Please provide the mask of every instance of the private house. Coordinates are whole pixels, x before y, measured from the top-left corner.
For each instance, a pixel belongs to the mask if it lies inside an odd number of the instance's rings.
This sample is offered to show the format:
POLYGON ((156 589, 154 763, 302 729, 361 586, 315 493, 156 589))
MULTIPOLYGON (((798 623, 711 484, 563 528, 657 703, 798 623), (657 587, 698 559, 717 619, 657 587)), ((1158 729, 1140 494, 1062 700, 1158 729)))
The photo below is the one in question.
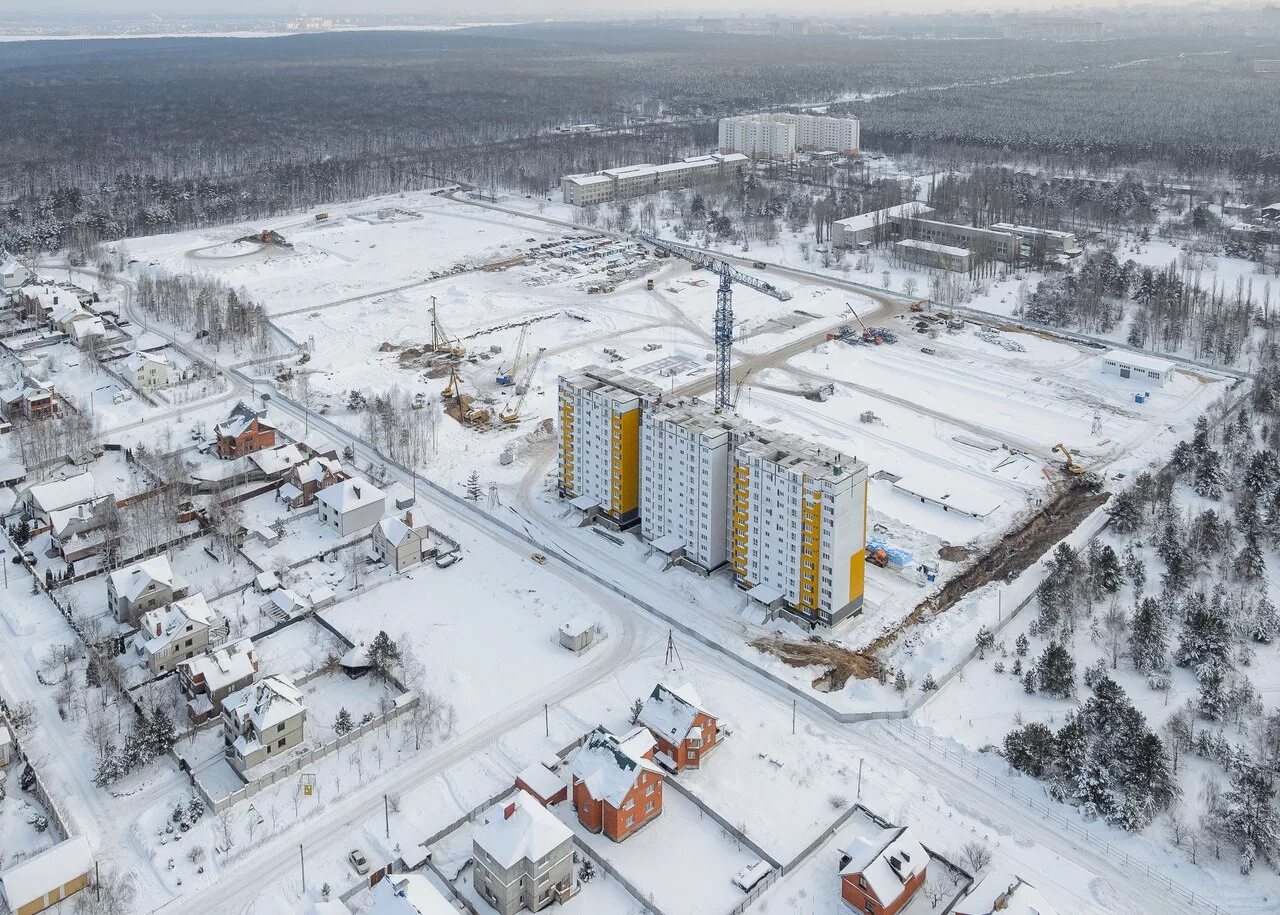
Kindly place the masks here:
POLYGON ((431 557, 435 550, 430 544, 429 534, 427 526, 414 527, 412 513, 407 512, 403 520, 391 517, 381 519, 374 527, 372 538, 373 550, 383 562, 392 566, 397 573, 414 566, 431 557))
POLYGON ((139 625, 139 618, 147 611, 167 605, 185 596, 185 582, 172 571, 166 553, 111 572, 108 576, 107 588, 108 606, 118 621, 134 626, 139 625))
POLYGON ((484 814, 473 834, 474 884, 476 891, 501 915, 511 915, 525 909, 536 913, 554 904, 567 902, 578 890, 574 866, 573 835, 570 829, 525 791, 518 791, 511 800, 495 805, 484 814))
POLYGON ((83 836, 74 836, 14 865, 0 875, 0 886, 9 909, 16 915, 33 915, 48 908, 90 886, 94 863, 88 840, 83 836))
POLYGON ((320 490, 316 497, 321 522, 332 528, 341 536, 346 536, 373 526, 382 518, 385 510, 385 497, 381 491, 363 479, 351 478, 320 490))
POLYGON ((536 763, 519 772, 515 781, 516 789, 526 792, 545 807, 568 799, 568 785, 554 772, 542 763, 536 763))
POLYGON ((6 721, 0 717, 0 767, 7 766, 11 759, 14 751, 13 744, 13 738, 6 721))
POLYGON ((223 701, 221 714, 228 761, 241 773, 273 756, 280 754, 303 741, 306 713, 300 692, 288 678, 272 675, 229 695, 223 701))
POLYGON ((0 265, 0 292, 11 293, 30 279, 32 275, 31 271, 24 265, 16 261, 8 261, 0 265))
POLYGON ((290 507, 297 508, 309 506, 314 503, 317 492, 350 478, 332 452, 330 455, 317 455, 292 467, 289 473, 287 481, 279 490, 280 497, 289 503, 290 507))
POLYGON ((646 728, 638 727, 621 739, 600 726, 589 735, 571 762, 573 803, 580 822, 590 831, 603 834, 619 843, 662 813, 663 771, 651 761, 657 743, 646 728))
POLYGON ((1057 911, 1035 887, 1012 874, 996 872, 990 872, 971 887, 965 897, 956 903, 952 910, 953 915, 1057 915, 1057 911))
POLYGON ((95 500, 50 513, 49 529, 51 534, 53 548, 68 562, 76 562, 100 552, 107 541, 108 531, 104 530, 116 516, 115 497, 105 496, 95 500))
POLYGON ((54 312, 60 308, 77 305, 78 297, 51 283, 28 284, 17 292, 23 310, 29 319, 44 324, 48 324, 54 312))
POLYGON ((720 732, 716 717, 704 709, 696 691, 687 682, 674 690, 662 683, 656 686, 642 707, 638 722, 651 731, 658 743, 658 749, 653 759, 674 774, 686 768, 699 768, 704 757, 719 744, 720 732))
POLYGON ((29 420, 37 420, 57 416, 59 411, 55 388, 45 385, 25 375, 17 384, 0 391, 0 407, 6 420, 11 422, 19 417, 29 420))
POLYGON ((134 388, 141 391, 149 391, 166 386, 169 382, 169 362, 167 358, 158 354, 138 350, 125 359, 122 364, 122 373, 134 388))
MULTIPOLYGON (((458 911, 435 885, 420 873, 388 874, 375 884, 370 892, 371 904, 363 910, 364 915, 458 915, 458 911)), ((335 900, 332 904, 340 907, 339 915, 348 915, 349 911, 342 903, 335 900)))
POLYGON ((85 349, 95 346, 107 336, 107 329, 101 318, 83 311, 72 318, 66 331, 71 341, 77 348, 85 349))
POLYGON ((85 472, 62 479, 35 484, 28 487, 21 497, 22 509, 33 518, 39 530, 52 526, 53 514, 80 506, 90 505, 109 497, 99 491, 96 481, 90 473, 85 472))
POLYGON ((276 427, 266 420, 265 411, 260 412, 240 401, 226 419, 215 426, 216 445, 218 456, 223 459, 235 459, 265 449, 274 447, 276 442, 276 427))
POLYGON ((206 650, 215 619, 202 594, 198 592, 188 597, 143 613, 140 618, 140 628, 134 639, 135 649, 147 668, 156 676, 174 669, 180 662, 192 659, 206 650))
POLYGON ((840 866, 842 898, 853 911, 875 915, 893 915, 902 909, 925 882, 928 859, 927 853, 905 826, 885 830, 875 838, 859 836, 842 854, 840 866))
POLYGON ((248 456, 248 462, 257 469, 260 477, 268 481, 285 480, 299 464, 306 462, 311 454, 304 443, 288 443, 253 453, 248 456))
POLYGON ((221 646, 208 653, 178 663, 176 669, 180 687, 187 699, 187 712, 192 724, 200 724, 212 717, 227 696, 251 684, 259 668, 252 640, 246 637, 228 645, 221 646))

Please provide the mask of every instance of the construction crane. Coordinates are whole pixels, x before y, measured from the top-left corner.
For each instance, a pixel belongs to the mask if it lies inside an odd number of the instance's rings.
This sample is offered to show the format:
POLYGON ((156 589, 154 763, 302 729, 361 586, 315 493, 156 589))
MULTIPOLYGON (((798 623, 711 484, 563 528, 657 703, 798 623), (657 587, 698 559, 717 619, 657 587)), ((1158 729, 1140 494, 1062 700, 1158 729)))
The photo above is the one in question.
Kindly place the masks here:
POLYGON ((518 392, 516 396, 499 414, 500 421, 505 424, 514 424, 519 421, 524 402, 535 378, 537 368, 547 347, 542 347, 530 363, 527 376, 525 380, 523 389, 518 392))
POLYGON ((638 232, 635 237, 661 251, 679 257, 701 268, 710 270, 720 276, 715 316, 714 339, 716 350, 716 374, 715 407, 717 412, 732 408, 731 377, 733 328, 732 287, 734 283, 747 286, 781 301, 791 300, 791 294, 765 281, 736 270, 726 262, 698 249, 661 239, 650 233, 638 232))
POLYGON ((1085 469, 1075 462, 1071 453, 1064 444, 1059 443, 1052 448, 1053 452, 1062 454, 1065 460, 1064 468, 1067 473, 1073 476, 1082 476, 1086 473, 1085 469))
POLYGON ((501 371, 497 376, 496 381, 499 386, 508 386, 512 385, 519 368, 522 353, 529 327, 527 323, 521 328, 510 369, 505 371, 501 371))
POLYGON ((439 320, 436 299, 433 295, 431 301, 432 341, 432 351, 457 358, 462 357, 466 352, 465 348, 461 346, 460 341, 448 333, 439 320))

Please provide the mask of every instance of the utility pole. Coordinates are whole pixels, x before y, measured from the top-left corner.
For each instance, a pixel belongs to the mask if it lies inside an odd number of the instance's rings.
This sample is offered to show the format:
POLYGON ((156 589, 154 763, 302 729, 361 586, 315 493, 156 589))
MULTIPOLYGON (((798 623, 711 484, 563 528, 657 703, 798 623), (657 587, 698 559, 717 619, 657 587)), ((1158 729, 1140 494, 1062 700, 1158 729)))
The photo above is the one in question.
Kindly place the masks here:
POLYGON ((861 795, 862 773, 864 760, 860 756, 859 762, 857 792, 857 800, 860 801, 861 795))
POLYGON ((796 733, 796 720, 797 700, 793 698, 792 730, 792 734, 795 735, 796 733))
POLYGON ((388 795, 384 792, 384 813, 385 835, 389 840, 389 806, 388 795))
POLYGON ((299 847, 301 870, 303 893, 306 894, 305 860, 303 849, 303 846, 300 842, 299 847))
POLYGON ((545 736, 549 737, 549 705, 544 703, 544 712, 545 732, 545 736))

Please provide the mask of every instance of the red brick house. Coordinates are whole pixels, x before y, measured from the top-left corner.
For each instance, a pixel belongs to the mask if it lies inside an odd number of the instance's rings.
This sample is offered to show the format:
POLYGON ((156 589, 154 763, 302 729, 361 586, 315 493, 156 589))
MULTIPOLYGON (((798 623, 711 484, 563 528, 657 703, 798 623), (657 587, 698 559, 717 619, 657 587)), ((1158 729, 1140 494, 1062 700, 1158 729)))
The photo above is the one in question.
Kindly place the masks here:
POLYGON ((335 455, 317 455, 291 468, 286 482, 280 489, 281 498, 288 502, 292 508, 309 506, 314 503, 317 493, 337 483, 350 479, 350 474, 344 470, 335 455))
POLYGON ((568 785, 554 772, 542 763, 535 763, 519 773, 515 781, 515 789, 525 791, 545 807, 567 800, 568 796, 568 785))
POLYGON ((678 773, 685 768, 700 768, 703 757, 718 745, 720 733, 716 717, 704 709, 696 692, 689 683, 674 689, 663 684, 657 685, 643 706, 638 721, 653 733, 659 746, 653 760, 672 772, 678 773))
POLYGON ((601 726, 591 733, 571 762, 573 804, 582 825, 592 832, 602 833, 619 843, 662 813, 663 772, 651 761, 657 743, 646 728, 637 728, 621 739, 601 726))
POLYGON ((276 440, 276 428, 267 421, 264 413, 260 413, 240 401, 225 421, 215 425, 216 444, 219 457, 225 459, 232 459, 275 446, 276 440))
POLYGON ((925 882, 928 856, 924 849, 913 837, 907 827, 888 828, 874 838, 859 837, 842 853, 840 874, 842 898, 853 911, 870 915, 894 915, 902 909, 925 882))

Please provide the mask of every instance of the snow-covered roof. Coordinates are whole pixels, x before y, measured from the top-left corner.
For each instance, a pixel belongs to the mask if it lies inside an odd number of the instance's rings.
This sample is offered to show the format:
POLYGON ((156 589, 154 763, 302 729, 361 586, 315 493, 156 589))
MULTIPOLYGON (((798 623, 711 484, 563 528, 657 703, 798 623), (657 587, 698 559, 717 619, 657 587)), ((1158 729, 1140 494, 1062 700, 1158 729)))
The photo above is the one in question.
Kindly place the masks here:
POLYGON ((293 590, 286 588, 278 588, 271 592, 271 602, 284 613, 292 614, 299 611, 307 606, 305 600, 293 590))
POLYGON ((280 583, 277 575, 274 571, 269 570, 259 573, 255 578, 255 586, 260 590, 264 592, 269 592, 279 587, 280 583))
POLYGON ((343 514, 384 500, 384 494, 371 484, 359 478, 352 478, 333 485, 322 490, 317 494, 317 499, 338 513, 343 514))
POLYGON ((6 459, 0 460, 0 486, 7 485, 23 479, 26 475, 27 470, 22 460, 16 457, 11 457, 6 459))
POLYGON ((518 774, 517 779, 528 787, 541 798, 549 798, 566 788, 565 784, 562 779, 542 763, 536 763, 523 770, 518 774))
POLYGON ((69 332, 71 336, 77 339, 83 339, 94 336, 103 336, 106 332, 105 325, 101 318, 86 314, 82 316, 76 316, 72 318, 69 332))
POLYGON ((896 243, 896 247, 912 249, 930 253, 948 255, 956 257, 969 257, 972 253, 970 249, 916 239, 905 239, 896 243))
POLYGON ((305 711, 300 692, 287 678, 273 675, 233 693, 223 700, 223 706, 241 729, 246 721, 251 722, 255 731, 261 733, 305 711))
POLYGON ((693 724, 700 711, 714 718, 702 708, 700 699, 691 684, 686 683, 674 689, 660 683, 656 685, 641 710, 639 722, 669 743, 679 744, 691 736, 702 736, 697 732, 691 733, 693 724))
POLYGON ((895 829, 887 829, 874 838, 858 836, 844 852, 851 860, 841 871, 841 876, 860 875, 882 905, 889 906, 899 898, 907 882, 927 867, 928 857, 922 846, 915 840, 906 826, 895 829))
POLYGON ((570 829, 545 808, 526 791, 520 789, 512 800, 500 802, 487 810, 473 834, 474 843, 504 868, 509 868, 523 860, 537 861, 573 837, 570 829))
POLYGON ((411 528, 398 518, 389 517, 381 519, 378 523, 377 529, 383 538, 393 547, 397 548, 407 539, 413 536, 421 537, 411 528))
POLYGON ((100 495, 94 476, 86 472, 65 479, 32 485, 27 491, 32 504, 38 509, 46 513, 90 501, 100 495))
POLYGON ((341 464, 338 460, 321 456, 317 456, 297 465, 297 475, 300 483, 315 482, 321 482, 325 479, 326 474, 335 476, 341 472, 341 464))
POLYGON ((923 216, 933 212, 933 208, 917 201, 907 203, 838 220, 833 224, 841 226, 846 232, 855 232, 873 228, 887 224, 890 219, 895 217, 906 218, 911 218, 923 216))
POLYGON ((593 625, 590 620, 580 616, 575 616, 560 626, 560 631, 570 638, 577 638, 592 628, 593 625))
POLYGON ((149 365, 156 365, 168 368, 168 359, 161 355, 144 351, 136 351, 128 356, 124 364, 130 372, 135 373, 149 365))
POLYGON ((387 875, 371 891, 371 905, 364 910, 364 915, 458 915, 458 911, 439 890, 422 874, 387 875))
POLYGON ((1103 356, 1103 360, 1149 371, 1167 374, 1177 368, 1176 363, 1158 357, 1126 350, 1113 349, 1106 352, 1103 356))
POLYGON ((229 415, 227 419, 217 424, 214 429, 216 436, 237 438, 247 430, 256 419, 259 423, 260 428, 275 428, 267 420, 265 416, 261 416, 251 407, 242 402, 238 402, 236 406, 229 415))
POLYGON ((615 807, 621 805, 642 771, 647 770, 660 775, 662 771, 646 758, 655 746, 655 741, 647 728, 639 727, 621 739, 601 727, 594 730, 574 757, 570 768, 573 775, 584 783, 592 798, 606 802, 615 807))
POLYGON ((189 623, 194 628, 209 628, 213 619, 213 613, 208 606, 202 593, 198 592, 188 597, 146 612, 139 621, 140 633, 146 653, 153 655, 164 648, 175 638, 186 632, 189 623))
POLYGON ((581 186, 590 186, 610 183, 611 179, 606 175, 578 175, 576 176, 566 176, 566 180, 574 184, 581 186))
POLYGON ((109 580, 113 591, 117 597, 132 601, 138 598, 153 581, 174 589, 176 580, 171 568, 166 554, 162 554, 110 573, 109 580))
POLYGON ((269 475, 283 472, 308 460, 307 452, 295 443, 288 443, 277 447, 256 452, 249 455, 248 460, 265 473, 269 475))
POLYGON ((955 915, 1026 915, 1056 915, 1056 911, 1036 888, 1011 873, 993 871, 984 876, 952 910, 955 915))
POLYGON ((246 637, 235 642, 218 648, 207 654, 182 662, 180 666, 185 666, 193 679, 202 674, 205 684, 210 692, 215 692, 254 673, 255 656, 252 640, 246 637))
POLYGON ((49 512, 49 522, 54 536, 61 537, 70 525, 76 522, 91 521, 95 514, 95 506, 91 503, 85 502, 63 509, 49 512))
POLYGON ((0 884, 3 888, 5 898, 11 910, 18 911, 30 903, 73 880, 93 870, 93 858, 87 839, 83 836, 75 836, 18 863, 0 875, 0 884))

